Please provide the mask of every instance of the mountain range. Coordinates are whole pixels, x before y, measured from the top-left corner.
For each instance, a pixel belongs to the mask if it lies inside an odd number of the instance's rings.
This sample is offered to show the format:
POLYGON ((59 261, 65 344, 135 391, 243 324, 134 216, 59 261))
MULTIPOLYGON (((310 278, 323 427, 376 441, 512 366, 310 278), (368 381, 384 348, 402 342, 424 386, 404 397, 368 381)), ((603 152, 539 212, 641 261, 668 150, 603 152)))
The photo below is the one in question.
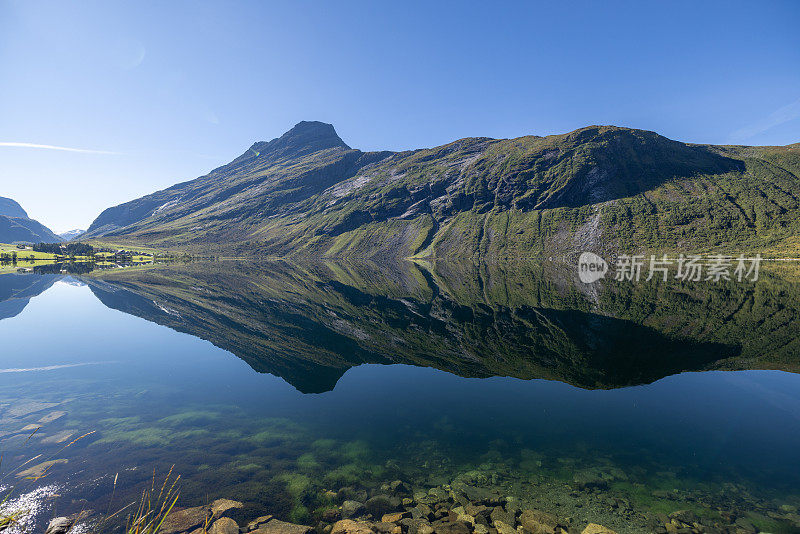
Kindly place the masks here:
POLYGON ((255 143, 239 157, 207 174, 101 212, 83 236, 118 243, 235 254, 374 257, 392 256, 509 258, 571 253, 587 249, 598 253, 649 250, 796 250, 800 237, 800 144, 773 147, 717 146, 678 142, 649 131, 611 126, 589 126, 566 134, 509 139, 467 138, 434 148, 397 152, 363 152, 347 146, 330 124, 303 121, 276 140, 255 143))
POLYGON ((51 243, 63 241, 62 239, 44 225, 35 220, 29 218, 27 212, 13 199, 5 197, 0 197, 0 243, 33 243, 44 242, 51 243))

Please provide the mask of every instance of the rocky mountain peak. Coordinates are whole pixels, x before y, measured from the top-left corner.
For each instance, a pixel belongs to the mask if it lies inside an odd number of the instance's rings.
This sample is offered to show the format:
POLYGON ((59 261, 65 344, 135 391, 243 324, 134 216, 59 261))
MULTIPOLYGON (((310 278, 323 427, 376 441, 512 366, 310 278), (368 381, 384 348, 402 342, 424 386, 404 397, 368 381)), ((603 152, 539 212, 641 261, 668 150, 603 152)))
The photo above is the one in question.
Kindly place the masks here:
POLYGON ((333 125, 317 121, 301 121, 280 137, 267 142, 257 142, 249 149, 259 155, 265 155, 275 158, 304 156, 319 151, 334 148, 351 149, 338 135, 334 129, 333 125))
POLYGON ((26 211, 13 199, 5 197, 0 197, 0 215, 18 218, 28 218, 26 211))

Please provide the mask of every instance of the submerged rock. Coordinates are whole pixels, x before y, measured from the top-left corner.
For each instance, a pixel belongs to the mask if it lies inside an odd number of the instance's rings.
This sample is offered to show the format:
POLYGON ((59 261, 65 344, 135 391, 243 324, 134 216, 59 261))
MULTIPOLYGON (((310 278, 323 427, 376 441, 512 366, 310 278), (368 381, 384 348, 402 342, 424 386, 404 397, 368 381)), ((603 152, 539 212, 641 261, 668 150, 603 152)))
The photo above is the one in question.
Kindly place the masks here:
POLYGON ((616 534, 616 532, 608 528, 598 524, 590 523, 582 532, 582 534, 616 534))
POLYGON ((357 501, 347 500, 342 503, 341 509, 341 514, 344 519, 348 519, 353 517, 357 517, 366 513, 366 509, 364 504, 357 501))
POLYGON ((227 517, 223 517, 214 522, 210 529, 209 528, 208 534, 239 534, 239 527, 237 523, 232 519, 227 517))
POLYGON ((555 516, 535 509, 527 509, 521 512, 519 520, 522 527, 532 534, 548 534, 554 532, 559 525, 559 522, 555 516))
POLYGON ((396 510, 400 504, 399 499, 393 498, 386 495, 377 495, 366 501, 365 505, 367 512, 371 514, 375 518, 379 518, 388 513, 396 510))
POLYGON ((507 512, 501 507, 497 506, 492 509, 490 516, 491 521, 493 525, 497 528, 496 523, 501 522, 507 525, 513 526, 515 523, 515 516, 507 512))
POLYGON ((63 411, 54 411, 45 415, 38 420, 38 424, 45 424, 53 422, 57 420, 66 415, 67 412, 63 411))
POLYGON ((41 477, 53 466, 59 464, 64 464, 68 463, 68 459, 57 459, 43 462, 25 470, 16 473, 16 478, 36 478, 41 477))
POLYGON ((373 531, 369 523, 360 521, 356 521, 349 519, 344 519, 335 523, 331 531, 331 534, 373 534, 373 531))
POLYGON ((307 534, 311 533, 313 529, 308 526, 295 524, 282 521, 276 519, 272 519, 262 526, 253 532, 257 534, 307 534))
POLYGON ((381 521, 387 523, 394 523, 398 522, 409 515, 407 512, 392 512, 383 515, 381 521))
POLYGON ((191 531, 198 527, 203 527, 210 518, 210 511, 207 507, 199 506, 176 511, 169 514, 165 519, 158 534, 174 534, 191 531))
POLYGON ((243 503, 227 499, 218 499, 211 503, 212 520, 215 520, 225 516, 232 510, 244 507, 243 503))
POLYGON ((505 500, 498 492, 486 488, 467 485, 468 484, 454 484, 452 489, 454 493, 462 495, 473 504, 480 504, 488 506, 499 506, 503 504, 505 500))
POLYGON ((429 521, 433 519, 433 511, 428 505, 424 504, 420 504, 410 509, 411 515, 413 519, 424 519, 429 521))
POLYGON ((510 525, 502 521, 499 520, 494 522, 494 526, 498 533, 499 534, 516 534, 516 530, 510 525))
MULTIPOLYGON (((462 522, 443 522, 439 523, 434 523, 433 527, 435 534, 471 534, 471 530, 469 526, 462 522)), ((512 528, 512 533, 508 534, 517 534, 512 528)))
POLYGON ((271 520, 274 517, 271 515, 264 515, 266 516, 261 516, 249 522, 245 531, 250 532, 256 530, 271 520))
POLYGON ((333 508, 329 508, 322 511, 321 516, 321 521, 328 523, 334 523, 342 518, 342 512, 338 509, 333 508))

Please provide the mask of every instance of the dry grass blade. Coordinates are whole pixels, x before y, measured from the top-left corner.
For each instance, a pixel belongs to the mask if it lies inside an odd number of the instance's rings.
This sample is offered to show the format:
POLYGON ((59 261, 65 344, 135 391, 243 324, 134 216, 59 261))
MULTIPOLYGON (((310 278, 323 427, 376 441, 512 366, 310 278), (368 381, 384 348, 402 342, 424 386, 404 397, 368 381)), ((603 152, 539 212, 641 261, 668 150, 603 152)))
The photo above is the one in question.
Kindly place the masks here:
MULTIPOLYGON (((129 534, 157 534, 161 529, 167 517, 177 503, 179 496, 177 485, 181 477, 172 478, 174 466, 172 466, 156 494, 155 471, 149 488, 143 489, 137 509, 127 519, 124 533, 129 534)), ((104 519, 96 526, 98 528, 136 503, 132 503, 104 519)), ((116 488, 117 477, 115 477, 114 486, 116 488)))

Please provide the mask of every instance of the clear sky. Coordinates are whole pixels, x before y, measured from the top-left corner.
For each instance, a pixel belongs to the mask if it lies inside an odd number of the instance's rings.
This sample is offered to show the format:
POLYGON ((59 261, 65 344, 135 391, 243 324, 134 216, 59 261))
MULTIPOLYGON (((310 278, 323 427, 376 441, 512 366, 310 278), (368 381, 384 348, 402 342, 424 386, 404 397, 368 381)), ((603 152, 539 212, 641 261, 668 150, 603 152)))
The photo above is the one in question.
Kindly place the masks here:
POLYGON ((0 195, 17 199, 32 216, 57 231, 87 226, 102 209, 203 174, 243 153, 254 141, 275 138, 302 119, 332 122, 346 143, 360 149, 403 149, 435 146, 465 136, 509 137, 561 133, 591 124, 612 124, 653 130, 673 139, 702 143, 789 144, 800 140, 800 1, 539 2, 327 2, 64 1, 0 0, 0 195), (72 152, 28 144, 81 149, 72 152))

